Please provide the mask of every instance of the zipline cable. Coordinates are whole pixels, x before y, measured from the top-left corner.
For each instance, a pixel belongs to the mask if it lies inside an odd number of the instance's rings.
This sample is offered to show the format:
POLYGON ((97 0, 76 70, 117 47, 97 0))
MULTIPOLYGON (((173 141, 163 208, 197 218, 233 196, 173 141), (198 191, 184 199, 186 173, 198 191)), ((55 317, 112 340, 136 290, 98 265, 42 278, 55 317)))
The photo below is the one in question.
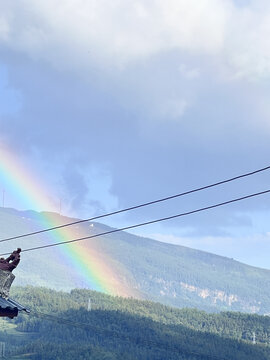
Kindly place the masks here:
MULTIPOLYGON (((71 240, 39 246, 25 249, 21 252, 26 252, 48 248, 60 245, 62 245, 90 239, 106 235, 118 232, 132 229, 148 225, 165 221, 197 213, 215 208, 247 199, 259 196, 270 192, 270 189, 264 191, 256 193, 251 194, 230 200, 212 205, 205 207, 182 213, 174 215, 153 220, 137 224, 115 229, 101 233, 92 235, 71 240)), ((11 253, 0 254, 0 256, 9 255, 11 253)))
POLYGON ((251 176, 256 174, 270 169, 270 166, 266 166, 268 167, 261 168, 251 172, 246 173, 230 178, 214 183, 204 186, 180 193, 170 196, 137 205, 123 209, 108 213, 85 219, 79 220, 72 222, 48 228, 11 237, 2 239, 0 239, 0 242, 4 242, 26 237, 43 233, 54 230, 79 224, 86 222, 92 221, 103 218, 122 213, 133 210, 152 205, 162 202, 177 198, 183 196, 211 188, 217 186, 237 180, 246 177, 251 176))

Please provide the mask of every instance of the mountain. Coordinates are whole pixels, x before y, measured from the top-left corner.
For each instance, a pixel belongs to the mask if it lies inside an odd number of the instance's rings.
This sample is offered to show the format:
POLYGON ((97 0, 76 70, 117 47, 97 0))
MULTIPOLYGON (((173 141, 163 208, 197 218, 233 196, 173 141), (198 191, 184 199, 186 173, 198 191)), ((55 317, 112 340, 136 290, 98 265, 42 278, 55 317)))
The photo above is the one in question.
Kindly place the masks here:
POLYGON ((264 316, 227 312, 216 314, 209 314, 205 312, 192 309, 178 309, 147 301, 109 296, 98 292, 80 289, 73 290, 69 293, 59 292, 50 289, 28 287, 24 288, 19 287, 12 290, 12 296, 31 309, 30 315, 20 315, 13 320, 0 320, 0 342, 6 342, 6 354, 9 359, 56 360, 68 359, 97 360, 103 359, 112 360, 145 360, 149 359, 162 360, 230 360, 270 360, 269 338, 270 334, 270 320, 268 316, 264 316), (91 310, 86 309, 91 298, 91 310), (256 337, 256 344, 253 343, 254 333, 256 337))
MULTIPOLYGON (((178 307, 194 307, 210 311, 221 311, 230 310, 264 314, 270 313, 270 271, 246 265, 232 259, 185 247, 168 244, 137 236, 125 232, 124 231, 83 241, 80 250, 87 254, 92 248, 96 249, 96 254, 103 256, 112 272, 118 276, 118 280, 124 288, 133 290, 134 297, 151 300, 178 307)), ((83 278, 76 274, 73 266, 72 253, 66 258, 64 253, 59 251, 60 246, 31 252, 22 253, 22 260, 20 265, 15 271, 16 278, 15 285, 36 285, 65 290, 77 287, 81 288, 89 287, 83 278)), ((31 211, 24 212, 1 208, 0 213, 0 220, 1 238, 25 233, 46 227, 42 219, 45 213, 38 213, 31 211)), ((25 248, 46 244, 56 240, 50 238, 51 234, 47 233, 33 237, 18 239, 11 242, 0 243, 1 253, 9 252, 18 246, 25 248)), ((109 226, 94 222, 75 226, 79 230, 91 235, 112 230, 109 226)), ((74 220, 52 213, 57 224, 67 223, 74 220)), ((112 281, 109 274, 100 272, 101 283, 104 275, 107 281, 112 281)), ((62 250, 68 245, 61 245, 62 250)))

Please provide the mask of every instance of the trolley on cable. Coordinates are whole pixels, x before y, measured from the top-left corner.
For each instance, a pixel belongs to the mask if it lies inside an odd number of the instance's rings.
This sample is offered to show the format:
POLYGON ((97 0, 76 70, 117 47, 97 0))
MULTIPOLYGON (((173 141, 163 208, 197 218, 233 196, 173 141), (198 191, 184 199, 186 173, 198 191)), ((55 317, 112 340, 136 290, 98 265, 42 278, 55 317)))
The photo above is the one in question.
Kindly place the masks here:
POLYGON ((0 258, 0 317, 7 317, 11 319, 17 316, 19 312, 23 311, 29 313, 29 311, 25 307, 9 297, 10 288, 15 278, 14 274, 12 272, 18 265, 20 261, 20 256, 21 248, 16 249, 8 258, 0 258))

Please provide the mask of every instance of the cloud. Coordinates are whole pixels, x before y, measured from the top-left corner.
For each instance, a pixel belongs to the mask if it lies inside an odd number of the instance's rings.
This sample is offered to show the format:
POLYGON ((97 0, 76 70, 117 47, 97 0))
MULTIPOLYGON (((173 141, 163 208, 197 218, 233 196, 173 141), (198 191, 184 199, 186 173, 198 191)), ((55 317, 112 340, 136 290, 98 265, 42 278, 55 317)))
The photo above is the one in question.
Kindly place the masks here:
POLYGON ((179 67, 179 71, 181 75, 190 80, 196 79, 199 78, 200 74, 200 70, 197 68, 189 68, 186 64, 182 63, 179 67))
POLYGON ((159 110, 159 115, 165 120, 179 120, 183 115, 187 109, 189 104, 186 100, 182 99, 167 99, 169 100, 165 100, 159 110))
POLYGON ((269 234, 263 233, 257 233, 246 236, 211 236, 194 238, 182 237, 169 234, 168 235, 156 233, 149 235, 154 239, 160 241, 189 247, 228 257, 247 264, 260 267, 269 268, 269 264, 268 253, 270 249, 270 239, 269 234))
MULTIPOLYGON (((23 0, 8 2, 0 0, 0 42, 9 48, 26 54, 34 59, 43 59, 59 69, 66 69, 83 72, 91 66, 106 68, 121 68, 155 55, 177 50, 195 56, 201 55, 215 57, 222 67, 228 68, 234 78, 243 78, 254 79, 270 76, 270 47, 268 39, 270 30, 270 6, 267 0, 259 0, 242 3, 224 0, 169 0, 165 2, 161 0, 151 0, 147 2, 142 0, 116 0, 109 2, 105 0, 60 0, 56 3, 52 0, 43 1, 23 0)), ((196 76, 196 72, 190 72, 188 76, 196 76)))
POLYGON ((224 54, 229 64, 234 70, 234 76, 240 78, 247 78, 251 80, 259 79, 264 77, 268 78, 270 74, 270 45, 268 40, 270 32, 270 5, 268 1, 261 0, 256 2, 252 1, 250 4, 243 8, 234 9, 233 15, 227 30, 226 40, 224 44, 224 54))
POLYGON ((7 21, 7 19, 2 16, 0 16, 0 40, 5 41, 7 40, 9 31, 9 25, 7 21))
MULTIPOLYGON (((0 66, 0 116, 2 116, 14 114, 18 113, 22 105, 22 101, 21 94, 20 92, 16 90, 11 88, 8 83, 8 81, 7 70, 3 67, 0 66)), ((1 117, 0 120, 1 122, 1 117)))
MULTIPOLYGON (((16 2, 0 1, 1 13, 0 30, 1 54, 9 65, 10 87, 18 89, 23 93, 23 105, 18 117, 11 116, 2 122, 2 132, 8 134, 10 142, 17 147, 24 146, 30 157, 33 146, 39 149, 41 167, 46 161, 55 163, 50 176, 63 177, 66 198, 71 199, 81 216, 87 216, 94 208, 107 209, 123 207, 169 195, 262 166, 267 162, 269 134, 258 125, 258 118, 269 120, 265 114, 258 115, 258 100, 262 92, 267 103, 267 91, 246 86, 246 81, 225 81, 216 75, 223 69, 230 80, 258 77, 268 75, 265 66, 259 71, 256 63, 251 61, 254 51, 249 42, 252 34, 261 39, 259 21, 266 15, 261 8, 251 4, 238 8, 231 1, 215 0, 162 2, 157 0, 141 1, 61 1, 57 2, 20 0, 16 2), (69 159, 69 171, 60 167, 63 154, 69 159), (102 171, 96 175, 92 170, 95 164, 101 164, 102 171), (246 67, 239 59, 246 48, 246 67)), ((260 190, 266 183, 255 180, 252 184, 236 185, 234 190, 203 194, 196 198, 189 198, 160 210, 151 209, 140 214, 127 214, 130 221, 144 220, 195 208, 260 190)), ((232 221, 248 228, 249 224, 235 215, 239 208, 251 207, 250 203, 209 216, 184 221, 197 234, 219 233, 232 221)), ((258 41, 260 60, 267 50, 258 41)), ((251 209, 259 210, 264 201, 258 200, 251 209)))
POLYGON ((0 39, 8 46, 16 50, 25 52, 34 58, 42 58, 58 66, 69 67, 75 62, 77 66, 86 65, 91 61, 102 62, 106 64, 119 66, 162 52, 179 48, 190 52, 215 54, 222 48, 226 23, 230 12, 229 6, 222 0, 201 0, 198 4, 197 0, 169 0, 165 3, 160 0, 152 0, 147 2, 140 0, 135 1, 117 0, 110 2, 103 0, 91 0, 87 1, 79 0, 61 0, 56 3, 51 0, 37 2, 33 0, 20 0, 15 3, 0 1, 1 15, 0 39))
MULTIPOLYGON (((63 73, 34 61, 25 62, 22 57, 16 61, 21 65, 11 66, 10 72, 11 79, 24 93, 24 105, 20 112, 20 117, 7 120, 2 127, 10 137, 10 143, 19 146, 35 147, 39 149, 41 167, 46 162, 53 162, 56 172, 53 168, 49 171, 58 177, 61 172, 66 182, 66 198, 77 200, 73 203, 84 217, 92 209, 91 201, 101 201, 103 209, 110 209, 115 206, 124 207, 176 193, 249 170, 257 168, 259 164, 266 165, 269 140, 266 132, 261 132, 254 121, 254 129, 249 123, 253 118, 252 102, 240 103, 242 92, 228 84, 222 88, 211 80, 211 76, 202 75, 203 90, 196 102, 181 115, 180 121, 161 121, 152 114, 151 122, 141 100, 135 97, 137 91, 144 99, 149 96, 151 106, 159 111, 164 106, 172 105, 169 100, 181 99, 182 87, 187 88, 190 83, 196 86, 197 81, 179 81, 180 76, 177 71, 179 63, 177 58, 167 66, 167 59, 162 59, 155 64, 150 60, 147 69, 125 72, 125 79, 132 75, 140 82, 128 82, 126 88, 114 83, 103 89, 96 80, 90 83, 86 83, 69 73, 63 73), (71 171, 61 170, 61 162, 64 155, 69 159, 68 167, 71 171), (92 170, 92 165, 102 164, 98 177, 92 170), (179 77, 172 82, 173 68, 179 77)), ((135 221, 158 217, 189 210, 249 193, 264 190, 255 179, 254 184, 240 186, 236 184, 235 189, 227 188, 225 192, 212 193, 207 192, 198 197, 183 199, 179 202, 175 202, 162 209, 149 209, 141 214, 128 214, 130 220, 135 221)), ((205 234, 228 225, 229 213, 224 211, 201 219, 184 219, 186 223, 205 234)), ((166 107, 167 112, 172 111, 172 107, 166 107)))

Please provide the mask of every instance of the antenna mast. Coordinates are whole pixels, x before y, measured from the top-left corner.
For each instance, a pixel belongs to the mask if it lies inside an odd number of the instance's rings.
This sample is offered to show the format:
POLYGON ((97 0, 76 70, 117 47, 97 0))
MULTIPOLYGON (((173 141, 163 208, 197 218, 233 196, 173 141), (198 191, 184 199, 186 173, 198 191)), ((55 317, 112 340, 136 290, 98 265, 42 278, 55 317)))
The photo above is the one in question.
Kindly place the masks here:
POLYGON ((256 334, 257 333, 253 332, 253 339, 252 342, 254 346, 256 343, 256 334))
POLYGON ((88 304, 87 311, 91 311, 92 308, 91 303, 91 298, 88 299, 88 304))

